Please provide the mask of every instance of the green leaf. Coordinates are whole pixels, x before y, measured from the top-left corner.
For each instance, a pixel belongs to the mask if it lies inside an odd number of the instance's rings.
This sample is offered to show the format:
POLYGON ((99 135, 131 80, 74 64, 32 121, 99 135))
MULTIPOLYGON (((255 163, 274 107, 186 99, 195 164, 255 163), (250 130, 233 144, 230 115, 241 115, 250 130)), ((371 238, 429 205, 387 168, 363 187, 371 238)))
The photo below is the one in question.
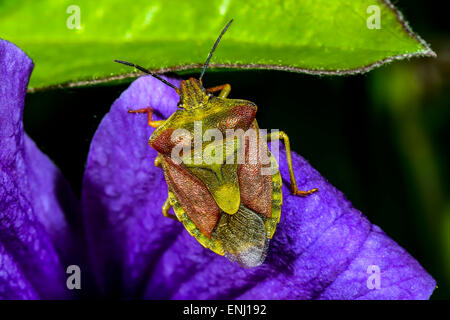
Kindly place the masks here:
POLYGON ((234 17, 234 22, 224 37, 212 60, 211 67, 228 67, 284 70, 317 74, 345 74, 363 72, 389 61, 415 56, 435 56, 434 52, 416 35, 412 32, 398 11, 386 0, 208 0, 189 1, 183 0, 139 0, 129 1, 107 0, 39 0, 2 0, 0 4, 0 37, 15 43, 31 56, 35 63, 35 69, 31 78, 30 87, 35 88, 62 85, 71 86, 136 76, 131 68, 113 63, 113 59, 128 60, 160 72, 199 68, 206 58, 216 38, 227 21, 234 17), (366 26, 373 12, 367 10, 373 4, 380 9, 380 29, 371 29, 366 26), (66 13, 72 4, 80 8, 80 29, 70 29, 77 21, 73 11, 66 13))

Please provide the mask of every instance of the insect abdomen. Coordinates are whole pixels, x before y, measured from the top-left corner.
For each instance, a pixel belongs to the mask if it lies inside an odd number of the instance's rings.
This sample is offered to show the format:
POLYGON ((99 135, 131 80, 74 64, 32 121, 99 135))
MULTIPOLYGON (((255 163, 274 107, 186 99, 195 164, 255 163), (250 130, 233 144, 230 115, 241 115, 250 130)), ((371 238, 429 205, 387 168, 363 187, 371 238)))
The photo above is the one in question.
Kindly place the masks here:
MULTIPOLYGON (((178 201, 174 193, 169 188, 169 199, 172 206, 177 217, 191 236, 194 236, 200 244, 216 253, 220 255, 224 255, 231 260, 237 262, 243 266, 253 267, 259 265, 264 261, 269 241, 273 236, 280 218, 282 201, 282 180, 278 169, 276 173, 272 175, 272 196, 271 217, 269 218, 246 207, 242 204, 236 214, 230 215, 222 212, 219 221, 210 238, 204 235, 194 223, 178 201)), ((275 157, 270 156, 273 168, 278 168, 275 157)))

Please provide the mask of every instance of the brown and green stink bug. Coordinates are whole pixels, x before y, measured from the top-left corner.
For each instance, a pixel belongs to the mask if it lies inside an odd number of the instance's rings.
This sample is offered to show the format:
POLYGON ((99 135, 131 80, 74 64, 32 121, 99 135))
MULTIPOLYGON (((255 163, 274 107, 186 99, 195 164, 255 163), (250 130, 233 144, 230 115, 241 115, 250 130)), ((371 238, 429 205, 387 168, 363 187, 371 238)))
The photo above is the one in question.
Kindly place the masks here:
MULTIPOLYGON (((282 197, 282 181, 275 158, 270 154, 266 141, 282 139, 285 145, 290 176, 292 194, 298 195, 308 195, 318 190, 298 191, 291 161, 289 139, 283 131, 265 135, 266 140, 261 139, 255 117, 257 108, 254 103, 244 100, 227 98, 231 88, 229 84, 206 89, 202 86, 202 78, 214 51, 223 35, 231 23, 232 19, 222 31, 209 54, 198 80, 193 78, 183 80, 178 88, 151 72, 137 65, 119 60, 115 61, 138 69, 155 77, 176 90, 180 97, 178 108, 167 120, 153 121, 151 107, 128 111, 132 113, 148 113, 148 125, 156 128, 150 138, 149 145, 159 152, 154 164, 163 169, 168 188, 168 196, 162 208, 163 215, 181 222, 189 233, 193 236, 205 247, 220 255, 224 255, 231 260, 238 262, 241 266, 252 267, 260 265, 265 259, 269 241, 273 236, 281 215, 282 197), (217 145, 218 141, 210 142, 201 141, 200 149, 182 149, 180 161, 175 161, 173 152, 177 145, 190 146, 196 144, 192 136, 197 122, 202 123, 202 138, 206 129, 214 129, 224 133, 230 130, 248 132, 251 128, 256 134, 256 139, 262 147, 250 149, 248 136, 240 144, 233 136, 231 152, 234 156, 241 149, 245 160, 242 164, 235 161, 207 161, 207 157, 196 162, 192 162, 199 150, 203 152, 212 145, 217 145), (263 174, 261 169, 268 166, 275 169, 273 174, 263 174), (183 129, 184 135, 179 135, 174 138, 174 132, 183 129), (173 208, 175 215, 169 213, 169 208, 173 208), (264 154, 269 161, 262 162, 264 154), (220 91, 218 97, 211 94, 220 91), (256 160, 252 163, 248 160, 252 157, 256 160)), ((229 142, 228 136, 220 142, 229 142)))

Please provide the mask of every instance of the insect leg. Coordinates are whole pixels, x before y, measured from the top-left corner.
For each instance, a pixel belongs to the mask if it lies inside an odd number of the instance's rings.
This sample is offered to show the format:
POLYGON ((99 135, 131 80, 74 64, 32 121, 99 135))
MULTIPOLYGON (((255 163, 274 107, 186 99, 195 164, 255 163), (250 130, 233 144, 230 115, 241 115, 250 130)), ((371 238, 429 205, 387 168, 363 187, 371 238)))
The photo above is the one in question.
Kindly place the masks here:
POLYGON ((210 88, 208 88, 206 90, 207 92, 212 93, 219 91, 221 91, 218 97, 222 98, 226 98, 230 92, 231 90, 231 86, 228 84, 225 84, 210 88))
POLYGON ((175 215, 171 214, 168 212, 169 210, 172 206, 170 203, 169 198, 167 198, 164 203, 162 207, 162 212, 164 216, 175 220, 178 221, 179 221, 177 217, 175 215))
POLYGON ((271 141, 278 140, 282 139, 284 142, 286 153, 288 166, 290 177, 291 186, 291 190, 294 195, 299 195, 304 196, 309 195, 319 190, 316 188, 310 189, 312 190, 304 191, 298 190, 297 184, 295 178, 294 172, 292 164, 290 145, 289 139, 287 135, 282 131, 278 131, 280 132, 275 132, 268 134, 267 135, 267 141, 271 141))
POLYGON ((150 107, 145 108, 132 110, 130 110, 129 108, 128 113, 147 113, 148 119, 148 125, 154 128, 156 128, 162 125, 165 121, 166 120, 152 120, 153 109, 150 107))
POLYGON ((154 163, 154 165, 157 167, 162 168, 162 162, 160 157, 159 155, 155 158, 154 163))

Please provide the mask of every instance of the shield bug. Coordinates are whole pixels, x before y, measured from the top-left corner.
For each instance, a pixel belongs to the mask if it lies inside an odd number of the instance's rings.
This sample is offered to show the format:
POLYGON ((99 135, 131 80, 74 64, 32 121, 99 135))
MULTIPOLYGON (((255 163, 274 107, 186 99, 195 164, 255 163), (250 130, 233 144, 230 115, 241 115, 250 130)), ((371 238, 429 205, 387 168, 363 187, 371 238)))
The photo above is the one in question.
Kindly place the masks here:
POLYGON ((265 259, 269 243, 280 219, 282 202, 282 182, 276 161, 269 151, 266 141, 283 140, 285 145, 291 185, 291 192, 296 195, 305 196, 317 191, 316 187, 306 192, 298 190, 292 166, 290 146, 288 136, 281 131, 261 136, 255 116, 257 109, 255 104, 246 100, 226 98, 232 89, 229 84, 208 88, 203 88, 202 79, 213 53, 222 37, 233 20, 231 20, 221 32, 207 58, 199 79, 191 78, 182 81, 179 88, 140 66, 121 60, 114 61, 133 67, 158 79, 176 90, 180 97, 177 110, 166 120, 152 121, 152 107, 128 111, 131 113, 146 113, 148 117, 148 124, 156 129, 150 137, 149 145, 158 151, 158 155, 155 160, 155 165, 163 169, 168 188, 168 196, 162 208, 163 215, 181 222, 189 233, 193 236, 205 247, 238 263, 242 266, 251 267, 260 265, 265 259), (196 129, 202 139, 212 128, 223 137, 196 142, 196 129), (235 132, 240 131, 240 135, 229 135, 230 131, 235 132), (270 174, 262 172, 269 168, 273 168, 270 174), (237 161, 238 154, 242 155, 241 162, 237 161), (168 212, 172 207, 175 215, 168 212), (230 154, 234 160, 228 162, 230 154), (200 124, 200 129, 196 128, 196 124, 200 124), (217 96, 212 94, 218 92, 217 96))

